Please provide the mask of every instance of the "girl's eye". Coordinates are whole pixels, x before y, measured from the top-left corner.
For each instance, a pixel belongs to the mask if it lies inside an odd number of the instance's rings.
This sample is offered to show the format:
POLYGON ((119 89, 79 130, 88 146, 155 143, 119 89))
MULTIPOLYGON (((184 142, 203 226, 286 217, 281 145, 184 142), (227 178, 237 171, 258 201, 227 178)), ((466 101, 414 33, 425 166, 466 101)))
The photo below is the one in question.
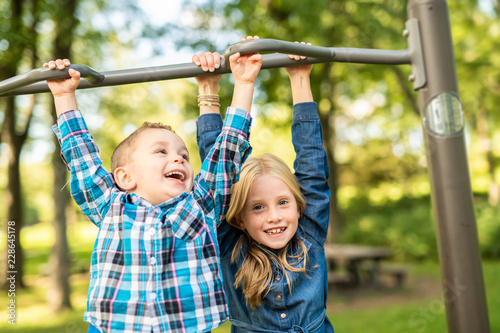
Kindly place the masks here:
POLYGON ((279 206, 282 206, 287 204, 289 202, 286 200, 280 200, 279 202, 279 206))
POLYGON ((263 208, 263 206, 261 205, 257 205, 253 207, 253 210, 262 210, 263 208))

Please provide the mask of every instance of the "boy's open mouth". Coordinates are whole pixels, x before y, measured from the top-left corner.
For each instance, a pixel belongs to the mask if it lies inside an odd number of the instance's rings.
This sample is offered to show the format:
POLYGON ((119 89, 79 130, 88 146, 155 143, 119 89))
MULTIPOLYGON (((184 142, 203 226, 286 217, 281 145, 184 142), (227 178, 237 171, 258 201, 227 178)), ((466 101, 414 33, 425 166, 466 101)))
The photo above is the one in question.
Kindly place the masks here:
POLYGON ((265 230, 265 233, 270 234, 276 234, 281 233, 286 230, 286 227, 280 227, 282 228, 277 228, 265 230))
POLYGON ((185 177, 186 177, 185 174, 179 171, 171 171, 164 176, 167 178, 171 178, 176 179, 182 181, 184 181, 185 177))

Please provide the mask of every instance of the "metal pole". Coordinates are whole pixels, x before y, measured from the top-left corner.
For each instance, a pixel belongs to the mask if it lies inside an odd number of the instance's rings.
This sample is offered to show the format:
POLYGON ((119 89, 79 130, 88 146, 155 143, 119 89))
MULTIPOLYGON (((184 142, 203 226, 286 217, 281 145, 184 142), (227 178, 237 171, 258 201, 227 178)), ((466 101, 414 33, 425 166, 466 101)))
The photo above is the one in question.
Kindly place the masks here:
POLYGON ((410 0, 408 4, 408 17, 419 21, 427 82, 419 91, 419 101, 423 123, 432 194, 432 198, 443 286, 443 300, 445 305, 449 332, 490 332, 476 222, 464 135, 464 126, 457 81, 447 5, 445 0, 410 0))

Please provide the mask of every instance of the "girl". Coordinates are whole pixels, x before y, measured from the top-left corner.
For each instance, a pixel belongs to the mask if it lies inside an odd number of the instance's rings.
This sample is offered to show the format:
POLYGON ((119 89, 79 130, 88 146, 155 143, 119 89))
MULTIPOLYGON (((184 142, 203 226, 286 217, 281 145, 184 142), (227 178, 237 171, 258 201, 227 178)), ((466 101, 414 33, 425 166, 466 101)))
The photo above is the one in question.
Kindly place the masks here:
MULTIPOLYGON (((293 99, 292 142, 297 155, 294 164, 295 176, 282 160, 270 153, 257 158, 249 158, 242 168, 239 182, 233 185, 230 207, 226 219, 217 230, 224 283, 231 316, 232 332, 333 332, 333 327, 325 313, 327 294, 327 275, 324 248, 328 226, 330 193, 327 180, 329 172, 325 152, 322 145, 322 132, 316 105, 313 101, 309 78, 312 65, 300 65, 285 69, 290 77, 293 99)), ((215 113, 201 115, 198 120, 198 141, 202 155, 209 151, 220 128, 220 116, 215 113)), ((203 66, 204 62, 202 54, 194 62, 203 66)), ((305 57, 289 56, 298 60, 305 57)))

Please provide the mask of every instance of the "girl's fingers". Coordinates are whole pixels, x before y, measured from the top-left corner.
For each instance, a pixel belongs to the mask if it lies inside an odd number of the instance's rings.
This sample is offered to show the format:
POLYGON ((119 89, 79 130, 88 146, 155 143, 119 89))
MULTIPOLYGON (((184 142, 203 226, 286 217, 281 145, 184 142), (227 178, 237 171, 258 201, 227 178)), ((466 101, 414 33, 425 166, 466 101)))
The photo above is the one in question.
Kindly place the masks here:
POLYGON ((207 62, 207 58, 205 54, 203 53, 199 54, 198 56, 200 63, 200 65, 204 71, 207 71, 208 69, 207 62))
POLYGON ((240 57, 240 53, 238 52, 234 53, 233 55, 231 55, 229 59, 231 60, 229 61, 237 62, 240 57))
POLYGON ((212 53, 210 52, 206 52, 208 53, 205 53, 207 64, 207 69, 211 72, 215 71, 214 70, 214 57, 212 53))
POLYGON ((242 38, 241 41, 245 41, 250 40, 259 39, 259 36, 247 36, 246 38, 242 38))
POLYGON ((213 54, 214 60, 214 66, 216 69, 220 68, 220 63, 222 58, 220 54, 218 52, 214 52, 213 54))
POLYGON ((262 55, 258 53, 254 54, 249 58, 249 61, 254 62, 258 62, 262 60, 262 55))
MULTIPOLYGON (((290 55, 288 55, 290 59, 297 60, 301 60, 306 59, 306 56, 292 55, 288 54, 290 55)), ((300 42, 301 45, 302 44, 306 44, 305 42, 300 42)), ((311 43, 306 43, 308 44, 306 45, 311 45, 311 43)), ((298 41, 295 41, 295 43, 299 43, 298 41)))

